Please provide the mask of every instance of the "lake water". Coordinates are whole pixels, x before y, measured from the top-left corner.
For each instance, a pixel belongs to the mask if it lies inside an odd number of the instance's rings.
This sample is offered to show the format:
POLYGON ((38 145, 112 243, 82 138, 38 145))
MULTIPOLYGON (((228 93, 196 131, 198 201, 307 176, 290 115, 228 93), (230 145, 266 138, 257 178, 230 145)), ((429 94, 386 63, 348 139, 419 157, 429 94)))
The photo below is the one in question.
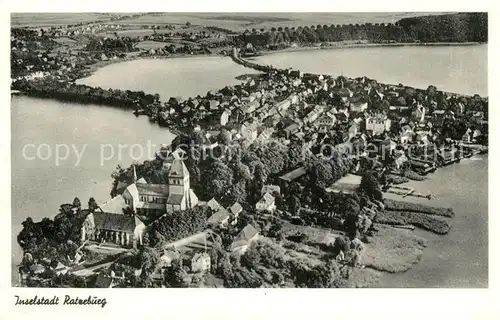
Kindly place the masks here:
POLYGON ((366 76, 383 83, 394 84, 401 84, 422 88, 426 88, 432 84, 440 90, 469 94, 487 95, 487 72, 488 68, 487 59, 487 44, 483 45, 463 46, 435 46, 375 47, 335 49, 326 49, 273 54, 257 57, 251 60, 259 63, 284 68, 290 67, 306 72, 338 75, 343 74, 348 77, 357 77, 366 76))
POLYGON ((224 86, 233 85, 241 82, 235 77, 245 74, 251 74, 256 72, 236 64, 228 57, 212 57, 198 57, 163 59, 142 59, 113 64, 103 67, 89 77, 76 81, 78 83, 105 88, 139 90, 148 93, 158 93, 164 101, 171 97, 179 96, 186 98, 199 94, 203 96, 210 90, 223 88, 224 86))
MULTIPOLYGON (((99 204, 109 199, 112 180, 110 176, 117 165, 128 166, 135 160, 144 160, 151 157, 155 150, 152 146, 171 142, 173 135, 166 129, 150 123, 145 116, 137 118, 129 111, 94 105, 71 104, 20 96, 12 98, 11 109, 12 133, 11 159, 12 163, 12 233, 13 262, 18 263, 21 252, 16 238, 26 217, 32 217, 35 222, 45 217, 52 217, 58 213, 59 206, 63 203, 71 203, 75 196, 79 197, 83 205, 87 205, 89 197, 94 197, 99 204), (67 145, 70 151, 67 159, 56 164, 56 154, 57 144, 67 145), (79 164, 76 149, 81 156, 79 164)), ((64 158, 66 153, 65 149, 60 145, 60 159, 64 158)))
MULTIPOLYGON (((479 287, 484 288, 488 287, 488 159, 487 154, 477 158, 464 159, 460 163, 441 168, 429 176, 427 180, 418 182, 414 181, 406 184, 419 192, 433 194, 433 200, 408 197, 404 200, 438 206, 453 207, 455 214, 450 232, 446 235, 442 236, 416 229, 417 234, 428 239, 428 245, 419 264, 404 273, 383 275, 379 287, 449 287, 460 288, 479 287)), ((387 195, 391 198, 401 201, 401 196, 387 195)))
MULTIPOLYGON (((12 142, 12 243, 13 265, 19 262, 21 251, 16 242, 16 237, 21 228, 20 223, 29 216, 38 221, 47 216, 52 217, 57 213, 60 204, 70 202, 77 195, 85 205, 91 196, 101 203, 108 199, 112 181, 110 175, 117 164, 130 165, 134 159, 149 157, 148 140, 152 146, 170 142, 173 137, 168 131, 150 123, 145 117, 137 118, 127 111, 102 106, 61 103, 51 100, 13 97, 11 108, 12 142), (35 148, 43 144, 41 156, 45 158, 49 147, 54 154, 57 144, 65 144, 71 148, 69 157, 56 165, 54 155, 46 160, 39 159, 29 160, 23 156, 23 147, 29 144, 36 146, 25 149, 27 158, 35 156, 35 148), (109 158, 111 146, 115 151, 115 157, 100 164, 101 153, 109 158), (79 153, 87 145, 79 164, 73 146, 79 153), (130 146, 122 148, 121 158, 118 154, 119 144, 130 146), (131 148, 132 143, 140 146, 131 148)), ((461 164, 441 169, 419 187, 432 192, 436 197, 436 203, 453 207, 457 213, 452 231, 448 235, 440 237, 425 233, 430 240, 421 264, 404 274, 387 276, 381 283, 386 286, 487 286, 487 159, 481 162, 464 160, 461 164)), ((442 89, 464 93, 487 94, 486 70, 486 46, 458 47, 406 47, 323 50, 270 55, 257 58, 262 62, 280 67, 292 66, 305 71, 358 76, 365 75, 381 82, 400 83, 424 87, 433 84, 442 89)), ((197 57, 181 59, 145 59, 115 64, 104 67, 88 78, 78 81, 88 85, 144 91, 148 93, 159 93, 164 100, 172 96, 188 97, 239 82, 234 78, 242 74, 255 72, 232 63, 229 58, 211 57, 197 57)))

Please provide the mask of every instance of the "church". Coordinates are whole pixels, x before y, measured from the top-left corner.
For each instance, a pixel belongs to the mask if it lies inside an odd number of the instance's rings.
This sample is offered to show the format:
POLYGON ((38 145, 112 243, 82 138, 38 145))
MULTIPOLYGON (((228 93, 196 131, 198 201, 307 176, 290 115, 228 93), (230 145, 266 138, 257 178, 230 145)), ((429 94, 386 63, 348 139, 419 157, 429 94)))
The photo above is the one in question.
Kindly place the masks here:
POLYGON ((135 247, 142 244, 142 238, 146 225, 138 219, 138 215, 149 217, 157 217, 162 215, 195 207, 198 203, 198 198, 190 187, 190 175, 182 159, 174 159, 166 164, 168 184, 148 184, 144 178, 138 179, 134 168, 134 182, 126 187, 122 194, 118 195, 100 206, 100 210, 92 213, 87 217, 82 227, 82 240, 110 241, 125 247, 135 247), (125 214, 124 209, 132 209, 133 214, 125 214))
POLYGON ((168 168, 168 184, 149 184, 142 178, 137 180, 134 167, 134 182, 126 188, 122 195, 126 205, 130 207, 135 213, 147 216, 151 214, 159 215, 166 212, 169 213, 176 211, 182 211, 193 207, 198 204, 198 198, 190 187, 190 174, 182 160, 176 158, 168 168))

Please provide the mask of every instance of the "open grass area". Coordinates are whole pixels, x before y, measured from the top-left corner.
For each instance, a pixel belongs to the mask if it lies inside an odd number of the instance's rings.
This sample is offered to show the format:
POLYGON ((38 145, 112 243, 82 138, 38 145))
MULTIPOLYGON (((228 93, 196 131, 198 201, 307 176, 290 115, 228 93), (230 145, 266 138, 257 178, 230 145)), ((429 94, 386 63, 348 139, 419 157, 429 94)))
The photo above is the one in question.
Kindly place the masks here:
POLYGON ((394 273, 407 271, 409 269, 420 260, 424 249, 427 245, 427 241, 423 238, 416 236, 413 232, 406 230, 401 230, 386 226, 376 226, 379 230, 374 237, 370 238, 371 242, 366 245, 366 251, 361 261, 368 267, 376 270, 394 273))
MULTIPOLYGON (((441 14, 437 13, 384 13, 380 12, 366 13, 355 12, 351 13, 330 13, 326 12, 316 13, 274 12, 250 13, 242 12, 230 13, 226 12, 216 13, 152 13, 138 16, 118 21, 110 21, 105 23, 128 25, 150 25, 173 24, 185 25, 189 21, 193 26, 198 25, 211 26, 239 31, 255 28, 290 27, 332 24, 359 24, 367 22, 376 23, 392 23, 402 18, 416 16, 435 14, 441 14)), ((116 13, 14 13, 11 20, 13 26, 53 26, 100 20, 110 20, 112 16, 121 15, 116 13)))
POLYGON ((358 268, 353 268, 351 271, 350 276, 347 282, 347 288, 368 288, 374 286, 379 280, 382 274, 382 272, 369 268, 360 269, 358 268))
POLYGON ((437 234, 447 234, 451 228, 451 220, 444 218, 440 218, 423 213, 418 212, 396 211, 386 210, 382 210, 376 215, 375 222, 383 224, 396 225, 413 225, 420 228, 433 232, 437 234))
POLYGON ((139 49, 146 49, 144 50, 154 49, 163 48, 168 45, 173 44, 168 42, 150 41, 143 41, 139 43, 135 46, 135 47, 139 49))
POLYGON ((54 38, 53 40, 59 44, 64 45, 69 45, 69 46, 77 44, 77 41, 74 40, 67 37, 60 37, 58 38, 54 38))
POLYGON ((385 209, 392 211, 399 211, 416 212, 447 217, 453 217, 454 213, 452 208, 442 207, 436 207, 428 205, 408 202, 389 199, 384 200, 385 209))
POLYGON ((112 14, 102 13, 93 13, 86 12, 82 13, 11 13, 11 25, 18 27, 28 27, 55 26, 82 23, 87 23, 98 20, 105 20, 110 19, 112 14))
POLYGON ((307 241, 312 243, 325 244, 325 245, 329 244, 333 244, 333 243, 337 237, 343 234, 343 232, 326 228, 321 228, 306 226, 295 225, 285 221, 283 228, 286 234, 291 234, 295 232, 299 232, 307 235, 307 241))
POLYGON ((260 13, 246 13, 242 12, 232 13, 225 12, 223 13, 159 13, 152 15, 146 15, 133 19, 120 21, 120 23, 131 24, 164 24, 168 23, 177 24, 184 24, 189 21, 193 25, 204 25, 230 29, 240 31, 254 28, 258 29, 263 28, 267 29, 273 27, 290 27, 332 24, 352 24, 369 22, 374 23, 382 23, 394 22, 402 18, 422 15, 435 14, 437 13, 339 13, 290 13, 278 12, 268 13, 264 12, 260 13))

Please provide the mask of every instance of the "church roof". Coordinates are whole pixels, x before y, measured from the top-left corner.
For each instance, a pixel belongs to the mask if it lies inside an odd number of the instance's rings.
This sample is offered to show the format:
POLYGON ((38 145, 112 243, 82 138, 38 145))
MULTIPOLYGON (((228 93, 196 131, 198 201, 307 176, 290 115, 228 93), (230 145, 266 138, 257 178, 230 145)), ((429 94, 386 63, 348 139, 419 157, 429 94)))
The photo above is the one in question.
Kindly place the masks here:
POLYGON ((136 186, 139 194, 142 195, 164 196, 167 196, 169 193, 168 185, 164 184, 152 184, 136 183, 136 186))
POLYGON ((134 198, 138 198, 138 191, 137 187, 135 183, 134 183, 130 185, 126 188, 126 192, 127 190, 131 195, 134 198))
POLYGON ((147 184, 147 181, 143 178, 145 177, 141 177, 137 182, 138 183, 147 184))
POLYGON ((183 161, 181 160, 174 160, 170 168, 169 175, 169 177, 175 177, 182 178, 190 175, 183 161))
POLYGON ((123 214, 123 209, 127 207, 127 205, 123 196, 122 195, 118 195, 100 206, 101 210, 104 212, 106 212, 118 214, 123 214))
POLYGON ((184 198, 184 195, 182 194, 170 194, 167 200, 167 204, 176 205, 180 205, 182 202, 184 198))
POLYGON ((136 221, 134 215, 128 215, 111 213, 105 212, 94 212, 93 215, 94 220, 95 228, 100 229, 115 231, 130 232, 134 232, 136 225, 136 221))
POLYGON ((148 202, 140 202, 137 204, 137 208, 140 209, 148 209, 161 210, 165 210, 165 204, 160 203, 148 202))

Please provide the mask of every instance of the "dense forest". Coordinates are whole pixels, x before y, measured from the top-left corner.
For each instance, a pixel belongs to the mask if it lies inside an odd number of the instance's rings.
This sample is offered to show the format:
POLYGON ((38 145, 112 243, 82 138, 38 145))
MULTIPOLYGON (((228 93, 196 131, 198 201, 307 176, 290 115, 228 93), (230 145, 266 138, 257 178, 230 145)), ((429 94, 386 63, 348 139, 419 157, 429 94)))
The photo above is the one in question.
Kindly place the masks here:
POLYGON ((15 90, 19 90, 28 94, 28 95, 43 98, 49 98, 64 101, 110 105, 126 109, 148 108, 160 105, 160 98, 158 94, 146 94, 142 91, 135 91, 115 89, 106 89, 67 82, 63 83, 52 77, 48 77, 34 81, 30 81, 22 79, 13 82, 11 88, 15 90))
POLYGON ((251 43, 256 46, 275 45, 281 45, 289 43, 310 43, 363 40, 375 43, 388 42, 409 43, 420 42, 424 43, 447 42, 488 42, 488 18, 487 13, 458 13, 435 16, 422 16, 402 19, 393 24, 375 23, 340 25, 319 25, 280 28, 246 30, 240 39, 245 43, 251 43))

